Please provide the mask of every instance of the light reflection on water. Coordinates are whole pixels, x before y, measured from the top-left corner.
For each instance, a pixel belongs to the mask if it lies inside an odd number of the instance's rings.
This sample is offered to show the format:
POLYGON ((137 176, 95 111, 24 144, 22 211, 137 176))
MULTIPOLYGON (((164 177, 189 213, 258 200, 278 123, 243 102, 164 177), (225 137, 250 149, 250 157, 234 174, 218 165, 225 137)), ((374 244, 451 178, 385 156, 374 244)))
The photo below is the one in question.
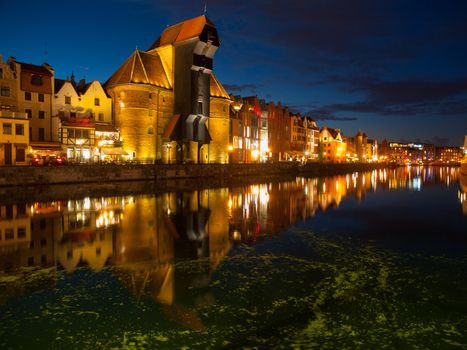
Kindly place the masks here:
MULTIPOLYGON (((358 201, 363 201, 369 192, 400 190, 418 191, 440 184, 457 186, 460 176, 457 168, 440 168, 408 167, 318 178, 298 178, 291 182, 259 184, 236 188, 206 189, 192 192, 170 193, 159 195, 109 197, 103 198, 84 198, 76 200, 0 205, 1 211, 0 230, 0 258, 2 271, 11 271, 16 268, 39 265, 45 267, 58 265, 71 273, 78 265, 87 264, 93 271, 100 271, 105 265, 130 266, 137 264, 164 265, 179 259, 210 258, 210 267, 213 271, 236 241, 254 243, 259 237, 278 234, 294 224, 312 218, 316 213, 338 208, 345 197, 352 197, 358 201)), ((466 215, 466 193, 459 186, 458 200, 466 215)))
MULTIPOLYGON (((463 206, 463 214, 467 215, 466 192, 458 184, 461 179, 457 168, 408 168, 384 169, 368 172, 318 178, 299 178, 290 182, 259 184, 236 188, 205 189, 191 192, 174 192, 155 195, 122 196, 65 200, 7 205, 1 204, 0 234, 0 269, 5 277, 22 268, 37 266, 59 269, 71 273, 84 266, 97 273, 110 266, 119 283, 137 299, 149 298, 162 305, 176 305, 180 299, 186 304, 187 290, 206 288, 212 280, 213 274, 236 244, 254 245, 259 238, 278 235, 299 222, 312 222, 317 215, 326 217, 328 210, 338 210, 344 200, 351 198, 358 204, 371 193, 392 191, 417 192, 438 186, 456 186, 458 206, 463 206), (200 260, 197 273, 176 271, 175 263, 186 260, 200 260)), ((171 312, 171 318, 196 330, 200 322, 197 316, 187 316, 188 309, 171 312)), ((214 295, 207 289, 193 297, 188 303, 205 307, 216 303, 214 295)), ((15 287, 8 287, 8 279, 4 278, 0 304, 15 296, 20 296, 29 291, 15 287)), ((51 289, 55 282, 49 281, 51 289)))

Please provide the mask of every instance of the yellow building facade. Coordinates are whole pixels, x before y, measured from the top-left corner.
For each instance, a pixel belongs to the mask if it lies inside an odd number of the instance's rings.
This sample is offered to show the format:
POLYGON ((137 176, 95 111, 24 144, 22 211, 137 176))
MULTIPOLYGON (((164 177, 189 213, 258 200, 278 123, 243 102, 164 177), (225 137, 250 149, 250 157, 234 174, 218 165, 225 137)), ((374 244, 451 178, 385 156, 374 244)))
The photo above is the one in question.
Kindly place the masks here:
POLYGON ((346 144, 340 132, 340 130, 326 127, 323 127, 320 131, 320 156, 321 160, 325 161, 334 162, 346 162, 346 144))
POLYGON ((0 111, 0 165, 24 165, 28 164, 28 160, 27 156, 29 152, 29 120, 25 113, 6 111, 0 111))

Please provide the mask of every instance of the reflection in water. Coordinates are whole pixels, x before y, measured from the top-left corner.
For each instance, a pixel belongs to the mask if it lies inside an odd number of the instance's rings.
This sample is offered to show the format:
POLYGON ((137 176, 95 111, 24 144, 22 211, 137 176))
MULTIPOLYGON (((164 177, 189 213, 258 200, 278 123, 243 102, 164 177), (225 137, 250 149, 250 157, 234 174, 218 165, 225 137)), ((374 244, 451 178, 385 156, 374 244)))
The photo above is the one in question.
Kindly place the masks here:
MULTIPOLYGON (((453 168, 418 168, 383 169, 369 172, 319 178, 299 178, 290 182, 253 185, 244 187, 213 189, 157 195, 96 198, 38 203, 0 204, 0 269, 7 273, 27 266, 60 267, 70 273, 83 264, 94 271, 100 271, 106 266, 110 266, 113 274, 134 296, 137 300, 148 297, 164 305, 173 305, 166 309, 168 316, 194 329, 201 329, 203 326, 195 314, 189 315, 181 305, 174 306, 188 289, 199 289, 197 296, 191 302, 200 307, 214 303, 214 297, 207 288, 213 273, 236 241, 253 244, 259 236, 279 234, 293 224, 314 216, 316 212, 337 208, 345 197, 351 196, 362 201, 368 191, 406 189, 417 191, 437 183, 451 184, 459 181, 459 171, 453 168), (174 268, 174 263, 186 260, 199 260, 199 268, 196 273, 188 273, 174 268)), ((459 198, 466 215, 466 180, 462 177, 459 198)), ((2 292, 2 300, 13 294, 22 293, 26 291, 6 288, 2 292)))

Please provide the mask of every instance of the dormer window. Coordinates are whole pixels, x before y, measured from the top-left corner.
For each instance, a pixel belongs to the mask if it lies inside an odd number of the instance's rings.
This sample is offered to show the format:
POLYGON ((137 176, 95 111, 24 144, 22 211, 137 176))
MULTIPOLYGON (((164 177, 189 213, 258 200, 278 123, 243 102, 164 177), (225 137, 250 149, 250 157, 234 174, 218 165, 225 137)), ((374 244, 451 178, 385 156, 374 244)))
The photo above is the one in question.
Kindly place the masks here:
POLYGON ((39 86, 43 85, 42 76, 35 74, 31 76, 31 84, 34 85, 39 86))

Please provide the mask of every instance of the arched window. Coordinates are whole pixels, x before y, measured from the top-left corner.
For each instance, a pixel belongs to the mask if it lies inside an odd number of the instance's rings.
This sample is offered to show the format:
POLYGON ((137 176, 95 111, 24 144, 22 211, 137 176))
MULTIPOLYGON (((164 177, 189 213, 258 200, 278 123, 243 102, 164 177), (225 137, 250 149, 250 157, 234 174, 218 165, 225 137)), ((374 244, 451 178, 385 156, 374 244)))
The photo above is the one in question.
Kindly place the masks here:
POLYGON ((34 85, 39 86, 43 85, 42 76, 35 74, 31 76, 31 84, 34 85))

